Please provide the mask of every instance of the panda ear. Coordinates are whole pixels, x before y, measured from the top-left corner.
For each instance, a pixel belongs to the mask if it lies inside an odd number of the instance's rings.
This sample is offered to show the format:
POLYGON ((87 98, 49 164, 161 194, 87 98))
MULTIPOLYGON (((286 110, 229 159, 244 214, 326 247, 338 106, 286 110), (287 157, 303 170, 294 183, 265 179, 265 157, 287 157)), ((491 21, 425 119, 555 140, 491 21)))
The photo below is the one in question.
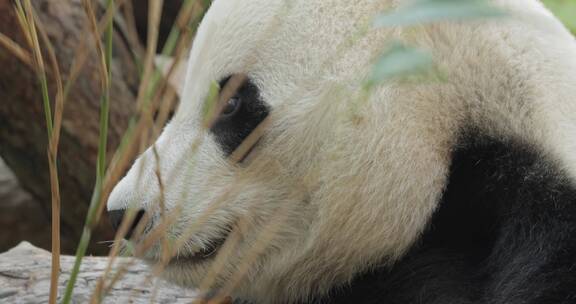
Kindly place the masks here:
POLYGON ((157 55, 155 58, 155 63, 157 67, 160 71, 164 77, 167 77, 172 65, 176 64, 174 70, 171 76, 168 80, 169 85, 174 89, 179 97, 181 97, 183 89, 188 58, 182 58, 176 63, 173 57, 161 55, 157 55))

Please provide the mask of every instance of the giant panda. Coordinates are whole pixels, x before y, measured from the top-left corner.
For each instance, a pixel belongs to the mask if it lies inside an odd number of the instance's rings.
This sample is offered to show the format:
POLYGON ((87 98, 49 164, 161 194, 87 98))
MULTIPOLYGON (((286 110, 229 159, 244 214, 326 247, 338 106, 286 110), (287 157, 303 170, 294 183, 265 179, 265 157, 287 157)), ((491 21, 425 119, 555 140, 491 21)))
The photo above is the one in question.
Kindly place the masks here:
POLYGON ((569 32, 537 0, 494 0, 490 2, 506 12, 507 17, 467 21, 447 21, 413 27, 369 27, 377 13, 399 9, 408 0, 215 0, 203 19, 191 49, 179 108, 154 145, 144 152, 110 194, 106 209, 117 226, 129 208, 137 209, 137 219, 148 218, 143 235, 150 234, 172 210, 175 216, 143 258, 154 265, 171 241, 183 236, 185 241, 168 260, 162 276, 176 284, 198 289, 207 297, 223 292, 241 303, 576 303, 576 42, 569 32), (365 84, 379 55, 393 41, 403 41, 430 53, 442 77, 421 81, 390 79, 367 89, 365 84), (208 128, 205 123, 205 104, 215 81, 223 87, 236 78, 244 78, 208 128), (231 157, 256 130, 262 130, 241 158, 231 157))

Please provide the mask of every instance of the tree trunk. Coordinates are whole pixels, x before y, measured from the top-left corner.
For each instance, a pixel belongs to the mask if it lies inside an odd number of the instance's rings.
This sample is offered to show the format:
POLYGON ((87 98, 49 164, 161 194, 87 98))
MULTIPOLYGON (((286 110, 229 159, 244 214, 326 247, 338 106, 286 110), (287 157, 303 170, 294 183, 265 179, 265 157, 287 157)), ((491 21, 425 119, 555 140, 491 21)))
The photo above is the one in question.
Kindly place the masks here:
MULTIPOLYGON (((62 243, 64 252, 69 253, 73 251, 81 233, 95 180, 95 164, 97 152, 99 131, 99 105, 101 93, 98 65, 99 60, 93 45, 89 45, 90 54, 79 77, 70 91, 64 107, 58 163, 62 202, 62 243)), ((41 93, 35 72, 7 50, 0 46, 0 155, 14 172, 23 187, 33 195, 41 205, 46 215, 50 215, 50 186, 47 159, 47 135, 41 93)), ((65 84, 77 49, 83 39, 93 41, 80 0, 65 1, 35 0, 32 3, 54 48, 65 84)), ((112 68, 113 76, 111 92, 109 134, 108 138, 109 158, 117 146, 131 116, 134 112, 137 72, 131 56, 119 34, 114 34, 114 58, 112 68)), ((23 34, 18 24, 11 0, 0 0, 0 32, 8 36, 24 48, 28 49, 23 34)), ((88 252, 97 254, 106 253, 108 247, 97 242, 112 239, 113 234, 107 220, 103 220, 95 232, 88 252)), ((51 92, 55 92, 53 75, 48 74, 51 92)), ((49 239, 49 227, 45 237, 49 239)))
MULTIPOLYGON (((23 242, 15 248, 0 255, 0 303, 47 303, 50 283, 50 253, 41 249, 36 248, 29 243, 23 242)), ((156 278, 151 278, 147 267, 137 260, 128 270, 124 276, 116 283, 109 294, 104 298, 103 303, 194 303, 196 296, 194 291, 176 287, 156 278)), ((90 298, 99 279, 107 266, 108 259, 104 257, 86 257, 83 262, 74 291, 73 303, 90 303, 90 298)), ((61 299, 74 262, 74 256, 61 256, 61 276, 59 282, 59 294, 61 299)), ((130 262, 130 258, 118 258, 116 265, 123 265, 130 262)))

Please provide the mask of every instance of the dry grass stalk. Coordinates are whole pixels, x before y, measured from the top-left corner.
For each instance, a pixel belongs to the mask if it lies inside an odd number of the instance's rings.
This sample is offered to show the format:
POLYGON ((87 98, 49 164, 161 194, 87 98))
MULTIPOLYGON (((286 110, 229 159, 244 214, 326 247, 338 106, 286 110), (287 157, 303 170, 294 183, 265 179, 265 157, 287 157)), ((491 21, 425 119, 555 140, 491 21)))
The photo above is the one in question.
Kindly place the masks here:
POLYGON ((94 13, 94 9, 92 6, 92 0, 82 0, 82 4, 87 17, 89 26, 89 30, 92 35, 93 41, 96 46, 96 50, 99 58, 99 66, 101 85, 103 91, 107 90, 106 88, 109 86, 110 80, 108 76, 108 68, 106 62, 106 58, 104 48, 102 44, 101 37, 98 28, 96 17, 94 13))
MULTIPOLYGON (((153 145, 152 149, 155 161, 156 166, 154 172, 158 185, 160 193, 160 197, 158 201, 159 205, 160 215, 160 221, 165 223, 167 219, 166 215, 165 195, 163 179, 162 179, 160 167, 161 167, 160 160, 157 149, 156 145, 153 145)), ((167 263, 168 261, 167 259, 169 254, 168 252, 169 248, 168 243, 168 238, 161 238, 162 246, 161 261, 167 263)))
POLYGON ((288 205, 284 204, 279 207, 279 209, 270 219, 265 227, 261 231, 257 240, 253 245, 250 252, 245 256, 242 262, 238 266, 236 271, 223 287, 219 290, 217 295, 215 295, 214 300, 217 303, 224 301, 231 294, 234 289, 247 273, 260 254, 262 254, 266 248, 266 247, 274 237, 286 219, 288 214, 288 205))
MULTIPOLYGON (((139 91, 139 104, 148 104, 148 91, 145 83, 149 83, 150 78, 155 69, 153 65, 153 54, 155 53, 158 36, 158 28, 161 14, 162 2, 153 2, 149 2, 150 20, 150 30, 148 40, 146 64, 144 71, 143 81, 139 91)), ((94 295, 104 296, 107 291, 116 280, 114 279, 110 286, 105 286, 104 280, 108 275, 111 269, 111 266, 118 252, 118 240, 122 238, 126 233, 129 226, 134 216, 134 212, 129 212, 121 224, 121 226, 116 236, 114 245, 111 251, 110 261, 104 274, 99 282, 94 295)), ((150 106, 139 107, 139 112, 142 114, 139 123, 136 134, 133 138, 140 138, 140 146, 147 145, 148 131, 148 126, 152 124, 152 116, 151 114, 155 107, 155 103, 150 106)), ((106 197, 109 192, 109 188, 105 187, 105 194, 102 198, 106 197)), ((132 158, 124 157, 122 163, 125 163, 132 158)), ((118 270, 117 274, 123 272, 118 270)), ((112 166, 118 168, 115 164, 112 166)), ((135 149, 130 149, 131 152, 135 149)), ((129 146, 133 146, 131 143, 129 146)), ((102 210, 104 204, 102 204, 102 210)))
POLYGON ((145 52, 143 47, 141 45, 139 40, 138 33, 136 27, 136 23, 133 12, 133 4, 132 0, 130 0, 125 3, 122 7, 121 11, 125 21, 125 30, 126 36, 130 46, 131 51, 139 58, 141 58, 145 52))
MULTIPOLYGON (((106 29, 106 25, 113 21, 115 11, 124 4, 128 0, 116 0, 114 9, 107 10, 102 18, 101 18, 97 28, 97 34, 91 35, 85 35, 86 39, 81 39, 77 48, 76 49, 73 62, 71 67, 69 73, 68 79, 65 88, 65 94, 67 93, 70 87, 74 84, 86 62, 89 57, 91 48, 90 47, 93 39, 89 39, 93 36, 101 37, 106 29)), ((90 25, 87 26, 90 28, 90 25)))
MULTIPOLYGON (((138 133, 146 131, 151 117, 150 113, 155 110, 157 105, 156 100, 161 100, 162 94, 157 93, 159 92, 166 93, 164 97, 169 101, 162 103, 160 111, 160 117, 156 121, 158 126, 163 125, 167 119, 169 111, 172 110, 175 92, 169 89, 166 82, 161 83, 161 89, 158 90, 152 103, 152 106, 145 111, 142 108, 141 111, 147 112, 143 115, 149 119, 142 119, 140 122, 136 133, 138 133)), ((114 246, 111 251, 110 258, 110 262, 102 278, 106 278, 115 257, 118 253, 118 240, 122 238, 125 234, 128 226, 126 223, 130 223, 133 219, 134 213, 129 211, 115 238, 114 246)), ((174 72, 176 64, 179 60, 184 50, 186 50, 187 41, 191 40, 191 32, 187 35, 183 35, 177 44, 174 64, 170 67, 167 78, 174 72)), ((111 283, 104 288, 103 291, 105 294, 118 278, 119 276, 115 275, 111 283)), ((131 158, 128 157, 123 157, 119 163, 124 163, 131 158)), ((145 144, 145 138, 148 137, 143 134, 141 144, 145 144)), ((188 13, 186 18, 190 18, 196 15, 188 13)), ((142 231, 143 225, 135 229, 142 231)), ((120 269, 117 274, 121 274, 123 269, 120 269)), ((112 165, 111 168, 119 168, 115 165, 112 165)), ((110 193, 107 188, 104 193, 110 193)), ((101 281, 100 286, 103 287, 103 281, 101 281)), ((114 170, 117 172, 124 170, 124 168, 121 170, 114 170)), ((155 132, 154 137, 157 137, 157 132, 155 132)), ((169 218, 175 218, 175 216, 170 216, 169 218)), ((159 130, 157 126, 154 130, 159 130)), ((179 212, 177 207, 175 211, 179 212)), ((112 180, 118 179, 113 177, 112 180)), ((139 232, 135 234, 138 236, 139 232)))
POLYGON ((24 49, 19 45, 7 36, 1 33, 0 34, 0 46, 4 47, 7 50, 19 60, 29 67, 34 69, 34 64, 30 53, 24 49))
POLYGON ((144 70, 137 98, 137 106, 140 110, 143 106, 147 106, 150 94, 150 84, 152 76, 155 71, 154 59, 156 55, 156 51, 158 42, 160 18, 162 10, 163 0, 158 0, 156 1, 148 1, 149 7, 147 42, 146 52, 144 62, 144 70))
POLYGON ((201 294, 208 292, 213 286, 218 274, 221 272, 230 255, 239 243, 241 242, 242 236, 246 230, 246 220, 241 218, 235 225, 226 242, 225 242, 217 255, 214 260, 213 265, 209 270, 201 283, 199 284, 198 289, 201 294))
POLYGON ((19 23, 32 50, 33 56, 33 65, 37 73, 42 89, 48 134, 49 144, 47 151, 48 158, 51 193, 51 207, 52 219, 51 223, 52 249, 51 281, 49 299, 49 303, 56 303, 60 262, 60 195, 57 165, 58 146, 61 127, 64 102, 64 95, 61 75, 54 49, 40 20, 38 19, 30 0, 24 0, 23 6, 21 1, 17 1, 15 8, 19 23), (38 37, 39 32, 47 52, 51 68, 54 74, 56 89, 54 117, 53 121, 50 105, 50 100, 47 82, 46 69, 43 56, 38 37))

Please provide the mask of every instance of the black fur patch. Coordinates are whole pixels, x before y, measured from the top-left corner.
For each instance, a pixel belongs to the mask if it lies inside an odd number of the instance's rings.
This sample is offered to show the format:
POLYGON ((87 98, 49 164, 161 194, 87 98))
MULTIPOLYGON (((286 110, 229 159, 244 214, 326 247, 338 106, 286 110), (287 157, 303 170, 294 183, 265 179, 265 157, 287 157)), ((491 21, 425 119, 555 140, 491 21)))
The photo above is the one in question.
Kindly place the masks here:
POLYGON ((398 263, 390 269, 383 268, 358 277, 349 286, 336 288, 330 295, 312 303, 330 303, 443 304, 452 303, 465 304, 576 303, 576 188, 555 165, 526 144, 514 141, 481 137, 477 132, 466 135, 454 152, 449 182, 439 207, 421 241, 398 263))
MULTIPOLYGON (((269 109, 266 103, 261 99, 258 88, 250 79, 247 79, 237 91, 235 96, 241 99, 241 103, 240 107, 234 115, 227 117, 219 117, 212 126, 210 130, 226 156, 229 156, 269 114, 269 109)), ((220 87, 223 88, 230 77, 228 77, 220 82, 220 87)))

